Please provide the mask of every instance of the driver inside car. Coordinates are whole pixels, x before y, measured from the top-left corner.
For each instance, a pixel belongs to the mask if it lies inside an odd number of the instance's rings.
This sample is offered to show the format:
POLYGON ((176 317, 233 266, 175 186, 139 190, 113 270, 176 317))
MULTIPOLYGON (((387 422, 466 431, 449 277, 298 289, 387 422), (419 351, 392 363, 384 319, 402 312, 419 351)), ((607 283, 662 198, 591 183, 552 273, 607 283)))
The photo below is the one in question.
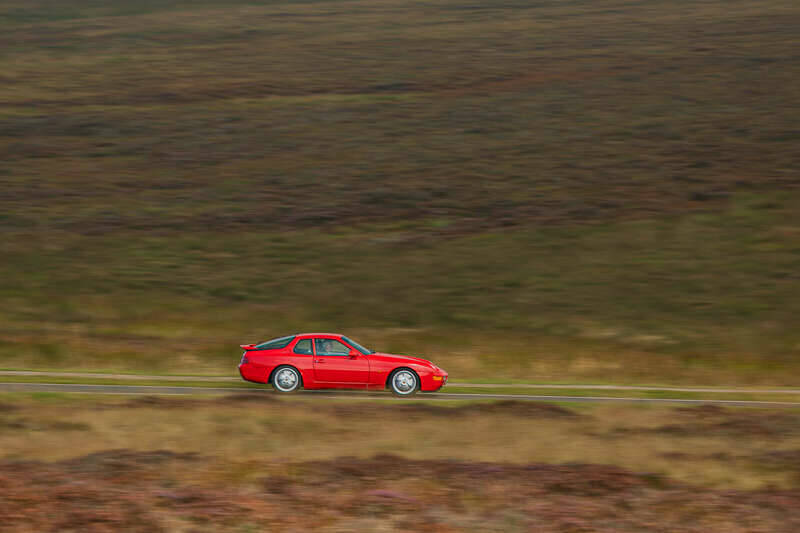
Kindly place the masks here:
POLYGON ((323 353, 326 355, 343 355, 347 353, 344 350, 344 346, 337 342, 329 339, 323 340, 323 353))

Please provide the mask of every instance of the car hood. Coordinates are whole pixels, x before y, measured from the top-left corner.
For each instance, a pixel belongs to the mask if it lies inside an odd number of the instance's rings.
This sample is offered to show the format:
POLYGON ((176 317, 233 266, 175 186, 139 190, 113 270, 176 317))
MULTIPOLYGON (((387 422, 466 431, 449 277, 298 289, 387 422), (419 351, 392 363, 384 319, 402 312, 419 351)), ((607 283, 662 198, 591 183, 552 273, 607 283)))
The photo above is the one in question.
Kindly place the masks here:
POLYGON ((430 361, 421 358, 410 356, 376 352, 369 355, 370 358, 373 359, 390 362, 397 362, 409 364, 418 364, 433 368, 434 366, 430 361))

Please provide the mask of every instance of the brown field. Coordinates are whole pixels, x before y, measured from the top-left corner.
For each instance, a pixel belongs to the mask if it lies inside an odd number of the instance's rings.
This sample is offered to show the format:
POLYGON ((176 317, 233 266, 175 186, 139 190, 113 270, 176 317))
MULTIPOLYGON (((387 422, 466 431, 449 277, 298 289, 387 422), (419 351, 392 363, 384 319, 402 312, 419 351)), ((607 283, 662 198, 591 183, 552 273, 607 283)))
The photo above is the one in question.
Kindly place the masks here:
POLYGON ((793 410, 596 406, 576 408, 548 404, 508 402, 476 403, 276 399, 270 394, 211 399, 149 397, 105 400, 57 396, 5 397, 0 405, 0 531, 354 531, 645 531, 795 531, 800 524, 800 412, 793 410))
MULTIPOLYGON (((301 331, 341 331, 379 350, 426 356, 450 371, 453 382, 480 381, 795 386, 800 370, 800 73, 798 0, 292 0, 4 0, 0 5, 0 368, 107 370, 121 372, 232 375, 241 344, 301 331)), ((24 395, 0 397, 0 533, 156 531, 193 532, 317 531, 546 532, 800 532, 800 411, 489 402, 485 403, 279 399, 262 393, 217 399, 24 395)))
POLYGON ((117 369, 122 371, 219 373, 232 369, 238 345, 302 330, 341 330, 378 348, 427 355, 467 378, 711 384, 760 383, 789 385, 798 371, 800 170, 797 39, 800 11, 795 0, 712 0, 700 3, 671 0, 535 2, 488 0, 479 4, 460 2, 212 0, 10 0, 0 5, 0 367, 117 369))
POLYGON ((0 133, 5 187, 1 202, 11 227, 94 235, 122 232, 252 231, 362 222, 410 222, 424 217, 446 223, 452 234, 519 225, 581 223, 720 209, 737 192, 777 192, 797 184, 798 64, 794 56, 800 11, 792 0, 714 0, 699 4, 661 0, 545 2, 488 1, 476 6, 452 0, 428 3, 384 1, 216 1, 112 2, 34 0, 5 2, 0 11, 2 79, 0 105, 5 116, 0 133))

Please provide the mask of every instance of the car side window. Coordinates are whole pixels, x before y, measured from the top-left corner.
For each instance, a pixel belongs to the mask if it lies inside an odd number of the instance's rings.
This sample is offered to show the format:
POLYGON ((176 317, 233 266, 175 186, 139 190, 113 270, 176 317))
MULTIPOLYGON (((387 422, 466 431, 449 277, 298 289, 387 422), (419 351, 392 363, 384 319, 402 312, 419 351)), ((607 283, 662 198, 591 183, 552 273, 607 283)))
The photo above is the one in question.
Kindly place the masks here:
POLYGON ((296 336, 292 335, 288 336, 270 340, 257 345, 255 350, 264 350, 279 349, 284 348, 290 344, 296 336))
POLYGON ((293 349, 294 353, 306 355, 312 355, 312 348, 311 339, 303 339, 298 341, 293 349))
POLYGON ((346 356, 349 354, 350 348, 338 341, 333 339, 315 339, 316 355, 335 356, 346 356))

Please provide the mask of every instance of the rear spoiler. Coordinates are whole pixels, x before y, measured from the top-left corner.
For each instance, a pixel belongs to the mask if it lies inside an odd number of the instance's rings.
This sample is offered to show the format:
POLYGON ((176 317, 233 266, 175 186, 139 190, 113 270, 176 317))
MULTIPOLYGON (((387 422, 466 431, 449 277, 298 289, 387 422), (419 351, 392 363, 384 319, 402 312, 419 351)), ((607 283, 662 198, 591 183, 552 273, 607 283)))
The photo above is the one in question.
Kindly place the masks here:
POLYGON ((240 349, 241 348, 247 351, 254 350, 256 346, 255 344, 247 344, 243 345, 240 345, 240 349))

